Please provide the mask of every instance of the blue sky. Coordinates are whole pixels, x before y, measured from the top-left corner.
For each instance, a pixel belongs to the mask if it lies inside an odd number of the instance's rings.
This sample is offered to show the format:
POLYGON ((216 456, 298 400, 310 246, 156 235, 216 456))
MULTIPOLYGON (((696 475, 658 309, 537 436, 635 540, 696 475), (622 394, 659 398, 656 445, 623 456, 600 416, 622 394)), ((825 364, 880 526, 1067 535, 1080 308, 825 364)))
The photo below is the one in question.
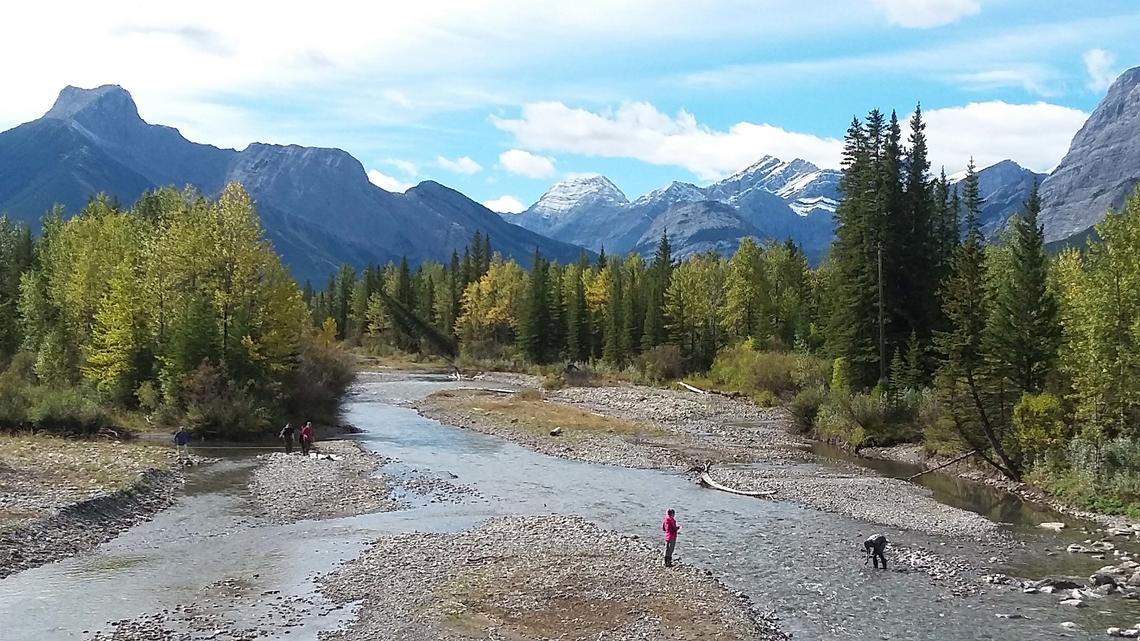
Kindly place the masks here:
POLYGON ((1085 3, 1045 0, 755 0, 534 3, 457 0, 422 0, 404 5, 328 0, 293 11, 288 5, 205 1, 168 7, 113 0, 61 9, 43 4, 4 9, 9 30, 0 41, 3 64, 0 129, 41 116, 64 85, 120 84, 132 92, 145 119, 178 127, 190 140, 240 148, 253 141, 341 147, 360 159, 376 183, 394 190, 432 178, 505 211, 533 202, 557 179, 580 173, 605 173, 632 198, 674 179, 707 184, 768 154, 787 159, 803 157, 825 166, 837 165, 839 140, 852 117, 875 107, 909 112, 919 100, 928 115, 933 160, 953 174, 973 155, 982 166, 1008 157, 1042 172, 1059 162, 1071 138, 1119 72, 1140 62, 1140 4, 1130 0, 1099 0, 1085 3))

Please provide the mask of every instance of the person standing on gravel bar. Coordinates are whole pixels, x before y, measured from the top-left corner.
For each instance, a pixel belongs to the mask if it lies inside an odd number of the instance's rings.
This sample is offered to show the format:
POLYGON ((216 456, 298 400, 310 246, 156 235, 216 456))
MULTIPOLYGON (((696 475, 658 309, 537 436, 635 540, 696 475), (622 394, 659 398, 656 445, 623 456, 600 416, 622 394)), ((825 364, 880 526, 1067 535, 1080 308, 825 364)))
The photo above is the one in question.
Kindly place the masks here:
POLYGON ((314 433, 311 422, 306 422, 300 433, 300 440, 302 455, 308 456, 309 452, 314 440, 314 433))
POLYGON ((290 423, 287 423, 280 432, 278 437, 283 440, 285 452, 287 454, 291 454, 293 450, 293 441, 295 429, 290 423))
POLYGON ((882 564, 882 569, 887 569, 887 561, 885 557, 884 551, 888 543, 887 537, 880 533, 872 536, 865 540, 863 544, 865 551, 873 560, 875 568, 879 568, 880 560, 882 564))
POLYGON ((677 537, 680 527, 677 523, 675 517, 675 511, 669 508, 662 524, 662 528, 666 544, 665 553, 665 566, 670 568, 673 564, 673 553, 675 548, 677 537))
POLYGON ((191 438, 189 432, 181 425, 179 429, 174 435, 179 461, 189 460, 188 444, 189 444, 191 438))

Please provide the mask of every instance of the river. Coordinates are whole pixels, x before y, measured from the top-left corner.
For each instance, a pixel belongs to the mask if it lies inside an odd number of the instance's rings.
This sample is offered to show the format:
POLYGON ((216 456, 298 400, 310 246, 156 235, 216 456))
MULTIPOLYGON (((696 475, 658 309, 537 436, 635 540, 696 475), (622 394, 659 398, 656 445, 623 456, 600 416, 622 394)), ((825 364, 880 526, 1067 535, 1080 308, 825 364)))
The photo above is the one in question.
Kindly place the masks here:
MULTIPOLYGON (((264 524, 251 513, 244 486, 253 460, 237 456, 194 470, 174 506, 89 553, 0 580, 0 638, 4 641, 86 639, 113 621, 174 608, 219 581, 238 578, 258 590, 314 599, 312 578, 340 560, 356 556, 368 540, 392 532, 460 530, 494 515, 552 513, 581 514, 602 526, 657 542, 663 510, 674 506, 683 529, 677 553, 680 561, 712 570, 728 587, 748 593, 756 603, 773 610, 796 639, 844 639, 1037 640, 1043 637, 1103 638, 1107 626, 1125 627, 1140 621, 1140 607, 1112 596, 1081 610, 1057 606, 1058 597, 988 587, 983 595, 955 597, 923 573, 877 572, 865 566, 859 543, 877 526, 783 502, 739 497, 701 488, 682 475, 580 463, 541 455, 488 435, 442 426, 399 404, 454 384, 428 377, 361 384, 345 405, 345 419, 366 431, 358 437, 370 448, 396 460, 384 472, 400 477, 434 474, 477 489, 480 495, 460 504, 428 503, 408 494, 409 510, 282 526, 264 524), (1063 630, 1062 621, 1076 622, 1078 630, 1063 630), (1016 613, 1024 619, 998 617, 1016 613)), ((1032 526, 1052 515, 979 486, 929 474, 937 499, 1002 520, 1014 542, 1003 566, 989 564, 994 550, 981 543, 886 530, 892 540, 971 559, 987 570, 1035 577, 1053 573, 1089 574, 1104 562, 1062 552, 1069 542, 1086 538, 1078 532, 1055 534, 1032 526)), ((289 639, 315 639, 319 631, 343 623, 343 616, 312 617, 289 629, 289 639)), ((233 604, 222 613, 238 622, 268 615, 256 606, 233 604)))

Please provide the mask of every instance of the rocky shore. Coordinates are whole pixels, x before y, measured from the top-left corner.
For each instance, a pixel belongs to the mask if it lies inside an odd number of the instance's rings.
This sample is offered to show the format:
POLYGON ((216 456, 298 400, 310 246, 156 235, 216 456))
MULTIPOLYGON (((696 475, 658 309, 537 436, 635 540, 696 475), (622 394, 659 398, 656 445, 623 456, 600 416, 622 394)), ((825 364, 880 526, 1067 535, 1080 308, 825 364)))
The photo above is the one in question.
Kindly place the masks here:
POLYGON ((369 641, 380 638, 397 641, 448 639, 562 639, 587 640, 686 639, 765 640, 785 638, 773 621, 756 614, 744 596, 734 594, 699 569, 682 566, 664 569, 659 551, 638 540, 605 531, 579 517, 551 516, 497 518, 469 531, 450 534, 405 534, 377 540, 364 554, 318 581, 322 594, 338 604, 357 604, 357 618, 343 631, 320 634, 323 641, 369 641))
POLYGON ((127 488, 53 509, 50 514, 0 530, 0 579, 19 572, 90 550, 113 538, 123 531, 149 518, 172 503, 174 491, 181 484, 178 473, 166 470, 150 470, 143 473, 136 482, 127 488))
POLYGON ((274 522, 287 523, 310 519, 324 519, 395 510, 399 504, 392 497, 389 482, 375 473, 388 460, 364 449, 358 442, 334 441, 318 441, 312 454, 306 457, 297 452, 290 454, 276 452, 259 456, 260 464, 253 472, 249 485, 252 494, 262 513, 274 522))

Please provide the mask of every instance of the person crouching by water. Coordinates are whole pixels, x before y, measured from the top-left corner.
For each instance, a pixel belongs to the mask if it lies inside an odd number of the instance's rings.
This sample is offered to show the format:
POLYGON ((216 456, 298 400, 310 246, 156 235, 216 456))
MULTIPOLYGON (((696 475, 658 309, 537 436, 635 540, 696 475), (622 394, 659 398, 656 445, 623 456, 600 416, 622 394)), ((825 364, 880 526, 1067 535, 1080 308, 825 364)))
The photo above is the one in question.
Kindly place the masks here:
POLYGON ((863 545, 866 552, 873 560, 875 568, 878 568, 881 560, 883 570, 887 569, 887 561, 884 552, 888 542, 886 537, 882 533, 873 535, 864 541, 863 545))
POLYGON ((184 426, 180 426, 179 430, 174 435, 174 440, 176 444, 178 458, 180 462, 186 462, 190 460, 190 456, 188 451, 188 447, 191 437, 189 433, 184 426))
POLYGON ((291 454, 293 450, 293 441, 295 429, 289 422, 282 429, 279 434, 279 437, 284 443, 285 454, 291 454))
POLYGON ((675 517, 675 511, 669 508, 662 524, 662 528, 666 544, 664 561, 667 568, 673 566, 673 553, 675 548, 677 537, 680 527, 677 523, 675 517))
POLYGON ((306 422, 300 433, 300 442, 302 455, 308 456, 314 440, 314 433, 311 422, 306 422))

